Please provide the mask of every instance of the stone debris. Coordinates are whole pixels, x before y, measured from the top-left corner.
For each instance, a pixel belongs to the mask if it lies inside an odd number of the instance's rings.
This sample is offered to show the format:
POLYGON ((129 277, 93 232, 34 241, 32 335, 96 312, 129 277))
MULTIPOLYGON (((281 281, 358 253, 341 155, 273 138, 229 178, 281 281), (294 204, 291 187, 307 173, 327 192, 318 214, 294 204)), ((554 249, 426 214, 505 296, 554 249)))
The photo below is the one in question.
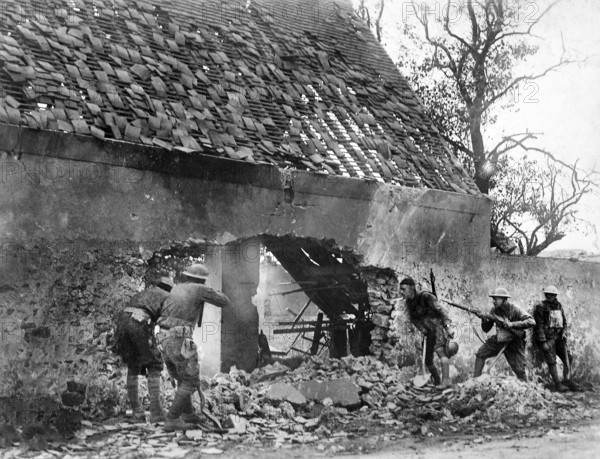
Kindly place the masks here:
POLYGON ((307 400, 302 393, 292 386, 288 384, 282 383, 277 383, 270 386, 267 394, 267 398, 271 401, 287 401, 293 404, 300 405, 305 404, 307 400))
POLYGON ((72 439, 64 440, 55 429, 27 426, 20 430, 0 425, 0 441, 3 457, 94 457, 183 457, 193 449, 210 456, 247 448, 276 448, 298 444, 314 444, 317 449, 334 453, 344 451, 344 447, 336 442, 359 439, 378 431, 396 439, 412 435, 431 437, 459 432, 478 434, 476 440, 484 437, 486 430, 495 431, 518 432, 519 427, 540 425, 546 422, 561 425, 593 417, 598 411, 598 406, 591 406, 585 393, 553 393, 534 383, 524 383, 512 377, 495 377, 487 375, 458 384, 442 391, 429 384, 422 388, 414 387, 411 382, 417 368, 400 368, 396 365, 390 366, 372 357, 349 357, 338 360, 325 360, 313 357, 294 370, 276 364, 256 370, 252 375, 234 368, 229 372, 204 381, 204 393, 211 416, 221 423, 222 429, 208 419, 196 429, 181 433, 165 433, 160 426, 116 418, 101 423, 84 420, 72 439))
POLYGON ((298 385, 298 389, 307 399, 316 400, 323 402, 328 399, 332 401, 330 403, 344 407, 357 407, 361 402, 359 395, 360 388, 353 382, 349 379, 335 379, 321 382, 312 380, 302 382, 298 385))

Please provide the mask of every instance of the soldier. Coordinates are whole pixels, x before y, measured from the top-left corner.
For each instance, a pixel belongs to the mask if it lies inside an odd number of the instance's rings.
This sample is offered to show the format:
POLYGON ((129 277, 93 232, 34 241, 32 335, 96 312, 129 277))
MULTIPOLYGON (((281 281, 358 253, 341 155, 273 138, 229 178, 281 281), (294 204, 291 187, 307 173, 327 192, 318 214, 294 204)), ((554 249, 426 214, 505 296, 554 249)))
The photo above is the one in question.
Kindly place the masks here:
POLYGON ((408 277, 400 281, 400 293, 405 299, 409 319, 418 330, 425 335, 425 364, 430 372, 435 384, 445 388, 451 385, 449 373, 450 356, 457 352, 453 349, 446 353, 446 345, 454 335, 450 328, 451 322, 446 312, 439 304, 436 297, 432 293, 426 292, 416 292, 415 283, 412 278, 408 277), (435 351, 440 359, 442 368, 442 380, 440 381, 439 373, 433 361, 435 351))
POLYGON ((550 285, 543 290, 545 299, 534 306, 533 314, 536 324, 534 331, 534 342, 543 350, 543 354, 557 391, 562 392, 567 391, 569 388, 562 383, 558 374, 556 363, 557 355, 563 363, 563 375, 565 383, 569 383, 571 370, 566 338, 566 333, 567 323, 564 311, 561 304, 557 299, 558 291, 555 286, 550 285))
POLYGON ((509 301, 510 295, 506 289, 499 287, 490 296, 493 300, 494 306, 489 314, 481 314, 483 331, 488 334, 495 322, 496 326, 496 334, 489 338, 477 351, 474 372, 474 378, 482 374, 486 359, 498 355, 504 348, 504 355, 517 377, 521 380, 526 381, 525 360, 525 329, 533 327, 535 323, 533 318, 509 301))
POLYGON ((192 402, 192 395, 195 391, 200 389, 199 366, 197 349, 192 337, 196 324, 201 325, 205 301, 219 307, 224 307, 230 304, 226 295, 204 285, 209 272, 203 264, 195 264, 182 274, 187 278, 187 282, 178 284, 173 288, 164 304, 162 314, 158 321, 160 328, 159 339, 163 352, 163 357, 170 374, 179 384, 171 407, 167 415, 164 427, 167 431, 192 429, 195 423, 200 423, 200 417, 195 414, 192 402))
POLYGON ((138 394, 138 376, 145 374, 147 378, 150 403, 151 422, 163 422, 165 418, 160 401, 160 377, 163 367, 163 362, 154 333, 154 328, 164 303, 173 285, 172 281, 167 277, 149 280, 154 285, 134 295, 127 304, 124 310, 118 314, 116 323, 114 352, 121 356, 127 367, 127 391, 134 417, 139 420, 145 420, 145 413, 138 394))

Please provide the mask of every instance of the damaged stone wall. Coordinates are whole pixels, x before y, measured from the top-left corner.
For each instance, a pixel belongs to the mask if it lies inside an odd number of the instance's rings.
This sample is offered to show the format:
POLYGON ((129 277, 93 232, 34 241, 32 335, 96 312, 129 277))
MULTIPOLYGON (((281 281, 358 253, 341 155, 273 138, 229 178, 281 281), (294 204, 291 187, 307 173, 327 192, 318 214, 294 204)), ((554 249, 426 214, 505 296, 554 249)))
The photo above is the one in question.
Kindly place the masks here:
MULTIPOLYGON (((336 245, 361 256, 379 247, 378 239, 387 247, 389 235, 375 231, 384 210, 387 218, 383 229, 395 228, 399 233, 411 227, 413 219, 435 221, 434 228, 443 228, 443 221, 452 221, 452 238, 476 230, 485 235, 485 199, 471 196, 421 189, 406 189, 379 183, 320 176, 300 171, 286 172, 294 178, 285 183, 278 168, 200 156, 193 158, 175 152, 52 133, 44 133, 2 125, 0 131, 14 149, 14 155, 2 156, 0 207, 0 224, 3 249, 0 264, 0 318, 2 322, 0 348, 0 396, 29 403, 48 396, 57 403, 69 379, 87 385, 88 413, 106 413, 123 407, 123 369, 107 348, 110 321, 121 302, 142 288, 146 264, 156 251, 177 241, 208 240, 219 246, 263 235, 333 240, 336 245), (432 213, 431 202, 439 198, 444 208, 432 213), (390 192, 393 196, 393 206, 388 208, 390 192), (86 162, 92 157, 102 162, 86 162)), ((238 325, 253 324, 252 334, 256 336, 258 322, 252 298, 256 291, 257 271, 237 266, 229 259, 229 273, 223 272, 223 289, 231 290, 235 284, 245 283, 239 296, 240 311, 221 318, 231 322, 229 337, 233 337, 238 325)), ((241 352, 223 353, 223 361, 240 366, 253 361, 255 341, 249 340, 241 352)))
POLYGON ((140 288, 145 264, 135 244, 83 240, 79 241, 57 241, 26 245, 4 244, 2 252, 0 302, 0 336, 2 351, 0 362, 0 412, 8 416, 18 416, 24 421, 31 421, 55 408, 62 392, 67 391, 67 381, 75 380, 87 384, 87 400, 82 409, 91 416, 109 413, 118 406, 123 395, 120 387, 123 375, 123 367, 115 356, 106 350, 110 344, 113 313, 121 307, 124 300, 140 288))

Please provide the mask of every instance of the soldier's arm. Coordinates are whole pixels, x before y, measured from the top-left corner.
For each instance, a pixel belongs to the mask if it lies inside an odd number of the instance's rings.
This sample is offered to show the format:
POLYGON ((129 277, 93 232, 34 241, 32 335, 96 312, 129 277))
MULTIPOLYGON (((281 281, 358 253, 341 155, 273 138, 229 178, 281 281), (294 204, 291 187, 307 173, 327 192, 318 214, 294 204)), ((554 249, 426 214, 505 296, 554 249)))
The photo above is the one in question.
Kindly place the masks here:
POLYGON ((450 327, 452 323, 446 311, 439 303, 436 297, 432 294, 428 294, 427 299, 429 307, 442 319, 443 323, 446 328, 450 327))
POLYGON ((541 304, 537 304, 534 309, 534 313, 533 317, 536 324, 534 329, 535 339, 540 342, 545 342, 546 338, 544 329, 543 324, 543 308, 541 304))
POLYGON ((228 297, 224 294, 216 291, 209 287, 206 287, 203 293, 203 301, 207 302, 221 308, 229 305, 230 301, 228 297))
POLYGON ((487 333, 491 330, 494 324, 494 323, 493 319, 486 317, 482 317, 481 322, 481 327, 484 332, 487 333))
POLYGON ((519 329, 525 329, 533 327, 536 325, 536 322, 532 316, 519 308, 515 306, 514 308, 516 312, 515 316, 516 320, 509 322, 510 328, 519 329))

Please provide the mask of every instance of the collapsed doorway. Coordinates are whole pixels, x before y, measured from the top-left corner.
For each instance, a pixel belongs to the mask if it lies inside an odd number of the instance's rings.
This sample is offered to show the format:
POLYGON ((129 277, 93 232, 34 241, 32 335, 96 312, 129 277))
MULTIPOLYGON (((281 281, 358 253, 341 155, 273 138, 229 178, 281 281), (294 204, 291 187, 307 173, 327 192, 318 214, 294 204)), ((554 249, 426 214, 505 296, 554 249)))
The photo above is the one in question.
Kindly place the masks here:
POLYGON ((291 346, 283 351, 286 355, 290 352, 313 355, 322 353, 334 358, 340 358, 350 354, 357 356, 370 354, 372 324, 367 285, 361 275, 360 259, 350 251, 339 248, 331 241, 320 241, 304 238, 282 237, 262 237, 262 241, 266 250, 265 258, 272 256, 292 280, 280 283, 288 287, 277 291, 279 303, 285 305, 285 309, 293 312, 287 321, 279 321, 273 329, 273 336, 280 334, 288 334, 294 337, 287 340, 291 346), (307 302, 297 310, 286 305, 290 302, 284 300, 284 295, 301 294, 307 302))

